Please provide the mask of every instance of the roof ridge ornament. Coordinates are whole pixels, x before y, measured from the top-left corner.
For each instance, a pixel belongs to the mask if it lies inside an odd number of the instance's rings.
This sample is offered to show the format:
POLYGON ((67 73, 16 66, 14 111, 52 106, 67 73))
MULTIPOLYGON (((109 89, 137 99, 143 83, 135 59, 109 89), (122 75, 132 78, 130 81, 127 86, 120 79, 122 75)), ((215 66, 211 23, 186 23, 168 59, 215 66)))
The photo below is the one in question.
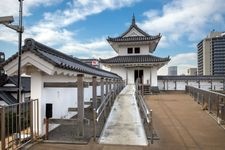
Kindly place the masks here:
POLYGON ((135 25, 136 24, 135 17, 134 13, 133 12, 132 21, 132 25, 135 25))

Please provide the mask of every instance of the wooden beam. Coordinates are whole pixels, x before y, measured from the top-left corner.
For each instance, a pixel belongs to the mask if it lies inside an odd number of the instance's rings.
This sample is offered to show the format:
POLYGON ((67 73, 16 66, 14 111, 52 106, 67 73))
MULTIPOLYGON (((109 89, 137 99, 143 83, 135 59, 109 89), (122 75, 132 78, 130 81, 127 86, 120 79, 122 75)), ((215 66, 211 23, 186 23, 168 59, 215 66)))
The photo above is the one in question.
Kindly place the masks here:
MULTIPOLYGON (((44 88, 77 88, 78 86, 77 82, 44 82, 44 88)), ((87 88, 90 84, 90 82, 83 82, 84 89, 85 88, 87 88)))
POLYGON ((93 108, 97 109, 97 82, 96 77, 95 75, 92 79, 92 84, 93 82, 92 89, 92 98, 93 104, 93 108))
POLYGON ((79 128, 78 133, 79 131, 78 135, 82 137, 83 137, 84 133, 84 122, 83 124, 84 116, 84 86, 83 81, 84 75, 82 74, 78 74, 77 77, 77 86, 78 84, 77 92, 78 108, 78 117, 79 123, 78 130, 79 128))
POLYGON ((77 125, 78 123, 78 119, 60 119, 50 118, 49 120, 49 124, 53 124, 68 125, 77 125))

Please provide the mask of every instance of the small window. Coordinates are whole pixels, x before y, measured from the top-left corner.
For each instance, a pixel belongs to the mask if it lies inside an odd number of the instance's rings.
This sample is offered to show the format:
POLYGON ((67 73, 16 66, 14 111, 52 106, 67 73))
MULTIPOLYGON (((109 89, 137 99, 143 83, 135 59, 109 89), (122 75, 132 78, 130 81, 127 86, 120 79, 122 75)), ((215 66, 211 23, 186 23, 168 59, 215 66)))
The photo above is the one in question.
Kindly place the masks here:
POLYGON ((133 52, 133 48, 128 48, 127 51, 128 54, 132 54, 133 52))
POLYGON ((135 53, 140 53, 140 47, 135 47, 135 53))

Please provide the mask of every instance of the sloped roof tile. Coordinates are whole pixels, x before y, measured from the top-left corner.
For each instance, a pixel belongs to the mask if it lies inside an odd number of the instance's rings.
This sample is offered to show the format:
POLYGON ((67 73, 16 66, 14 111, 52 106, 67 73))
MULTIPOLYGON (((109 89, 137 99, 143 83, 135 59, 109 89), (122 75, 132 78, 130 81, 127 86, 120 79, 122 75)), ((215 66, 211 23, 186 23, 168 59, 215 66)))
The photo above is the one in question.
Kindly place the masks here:
MULTIPOLYGON (((68 70, 75 71, 82 73, 84 73, 98 76, 102 77, 115 78, 122 78, 117 75, 117 74, 110 72, 97 68, 93 67, 82 62, 78 59, 74 57, 67 55, 54 49, 40 43, 30 38, 25 40, 25 44, 23 47, 22 53, 29 51, 33 53, 39 57, 50 63, 56 67, 68 70)), ((11 56, 8 60, 7 59, 3 65, 3 66, 7 64, 13 60, 17 58, 17 54, 11 56)))
POLYGON ((100 62, 104 64, 104 63, 107 64, 124 63, 146 63, 163 62, 167 62, 171 59, 168 57, 164 58, 156 57, 158 56, 146 55, 128 55, 124 56, 118 56, 107 59, 100 59, 100 62))

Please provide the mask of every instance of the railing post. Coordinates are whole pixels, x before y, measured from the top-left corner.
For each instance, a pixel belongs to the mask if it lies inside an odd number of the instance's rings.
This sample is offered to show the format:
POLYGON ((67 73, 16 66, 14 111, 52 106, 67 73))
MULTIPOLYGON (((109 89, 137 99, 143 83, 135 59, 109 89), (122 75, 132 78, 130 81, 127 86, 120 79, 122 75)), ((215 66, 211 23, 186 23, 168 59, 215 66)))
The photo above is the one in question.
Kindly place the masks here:
POLYGON ((115 84, 116 86, 115 80, 114 78, 113 81, 113 102, 115 100, 116 96, 116 91, 115 84))
POLYGON ((33 105, 34 101, 30 101, 29 105, 30 111, 30 134, 33 141, 34 136, 33 133, 33 105))
MULTIPOLYGON (((101 103, 105 102, 104 101, 104 96, 105 98, 104 93, 104 78, 101 78, 101 103)), ((104 123, 106 120, 106 114, 104 109, 104 123)))
POLYGON ((204 106, 204 94, 202 92, 202 106, 204 106))
POLYGON ((109 106, 111 109, 112 103, 111 105, 112 101, 112 97, 113 99, 112 94, 113 96, 112 89, 112 81, 113 80, 109 79, 109 85, 110 97, 109 106))
POLYGON ((97 116, 96 112, 96 108, 94 108, 93 111, 93 133, 95 143, 97 140, 96 141, 97 130, 97 126, 96 128, 97 125, 96 120, 97 116))
POLYGON ((101 104, 103 102, 104 98, 104 78, 101 78, 100 82, 101 86, 101 104))
POLYGON ((208 105, 208 110, 210 114, 211 112, 211 94, 209 94, 208 105))
POLYGON ((1 109, 0 107, 1 122, 1 149, 4 150, 5 150, 5 110, 4 105, 1 109))
POLYGON ((152 112, 153 113, 151 108, 150 113, 150 128, 151 132, 150 130, 151 134, 151 144, 153 144, 153 139, 154 141, 153 137, 154 139, 153 126, 153 118, 152 120, 153 116, 152 112))
POLYGON ((78 123, 79 121, 78 129, 78 136, 81 136, 81 138, 84 134, 84 90, 83 79, 84 75, 82 74, 78 74, 77 77, 77 88, 78 104, 78 123))
POLYGON ((109 79, 106 79, 106 95, 108 95, 109 89, 109 79))
POLYGON ((92 79, 92 95, 93 105, 93 109, 97 109, 97 80, 96 76, 93 76, 92 79))
POLYGON ((198 91, 197 93, 197 102, 199 105, 199 95, 200 95, 198 91))
POLYGON ((117 87, 118 89, 118 80, 116 78, 115 83, 115 93, 117 96, 118 91, 117 87))
POLYGON ((219 116, 219 95, 217 95, 217 119, 219 116))

